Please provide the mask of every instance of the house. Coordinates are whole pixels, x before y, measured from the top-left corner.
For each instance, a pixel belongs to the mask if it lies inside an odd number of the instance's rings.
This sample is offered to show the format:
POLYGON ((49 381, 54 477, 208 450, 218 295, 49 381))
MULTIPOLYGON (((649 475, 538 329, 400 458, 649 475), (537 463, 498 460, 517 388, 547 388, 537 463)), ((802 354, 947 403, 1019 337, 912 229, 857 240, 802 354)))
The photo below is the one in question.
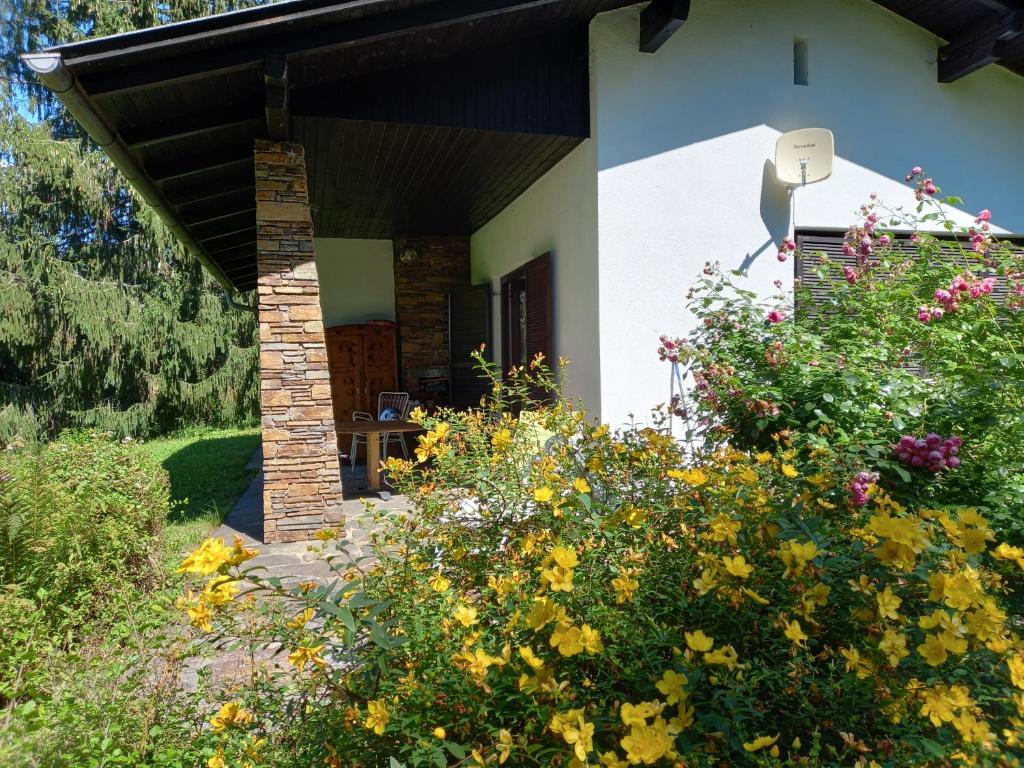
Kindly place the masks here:
POLYGON ((566 389, 615 426, 667 399, 669 381, 655 354, 659 333, 686 331, 685 292, 707 259, 747 271, 752 286, 767 293, 776 279, 793 285, 793 262, 778 263, 774 245, 790 234, 842 232, 872 191, 895 204, 913 202, 902 175, 915 164, 965 198, 971 211, 989 206, 1002 229, 1024 233, 1024 22, 1019 0, 647 0, 297 0, 60 47, 24 57, 178 236, 230 293, 256 290, 260 325, 266 539, 295 540, 337 518, 340 486, 334 424, 339 388, 372 394, 366 378, 351 374, 377 345, 332 365, 325 328, 392 320, 401 389, 448 392, 456 400, 473 394, 464 353, 489 336, 496 359, 510 366, 540 351, 572 359, 566 389), (771 159, 779 132, 814 125, 834 132, 837 154, 831 178, 790 194, 774 181, 771 159))

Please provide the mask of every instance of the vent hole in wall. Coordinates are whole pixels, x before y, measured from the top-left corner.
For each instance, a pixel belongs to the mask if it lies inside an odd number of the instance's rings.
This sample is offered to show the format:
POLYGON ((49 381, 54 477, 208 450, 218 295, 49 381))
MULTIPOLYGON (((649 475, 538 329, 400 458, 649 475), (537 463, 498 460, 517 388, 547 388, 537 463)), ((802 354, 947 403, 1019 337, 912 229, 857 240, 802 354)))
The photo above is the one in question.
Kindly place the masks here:
POLYGON ((794 85, 798 85, 805 86, 809 84, 808 38, 805 36, 795 36, 793 43, 793 79, 794 85))

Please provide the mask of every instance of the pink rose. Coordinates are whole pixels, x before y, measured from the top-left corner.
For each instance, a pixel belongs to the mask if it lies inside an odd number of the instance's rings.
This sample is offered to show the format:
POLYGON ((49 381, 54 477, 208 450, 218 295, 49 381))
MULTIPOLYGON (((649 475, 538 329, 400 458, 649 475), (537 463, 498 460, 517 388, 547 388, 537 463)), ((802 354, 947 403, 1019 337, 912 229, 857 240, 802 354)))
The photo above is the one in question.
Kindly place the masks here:
POLYGON ((781 311, 777 310, 772 310, 768 313, 767 318, 768 322, 773 323, 773 324, 782 322, 785 319, 785 315, 781 311))

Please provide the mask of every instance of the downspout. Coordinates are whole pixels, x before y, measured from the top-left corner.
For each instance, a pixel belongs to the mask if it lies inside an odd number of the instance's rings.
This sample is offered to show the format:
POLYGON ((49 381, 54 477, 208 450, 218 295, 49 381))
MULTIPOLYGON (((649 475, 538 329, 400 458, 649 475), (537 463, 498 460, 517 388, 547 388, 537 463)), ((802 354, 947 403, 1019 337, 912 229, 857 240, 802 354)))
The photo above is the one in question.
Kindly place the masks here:
POLYGON ((22 59, 44 85, 56 95, 75 119, 110 159, 175 236, 209 271, 224 290, 226 301, 230 307, 256 313, 256 307, 237 302, 234 298, 234 287, 218 265, 207 256, 200 245, 178 221, 159 188, 140 167, 117 134, 110 129, 91 104, 74 77, 64 65, 59 53, 44 52, 20 55, 22 59))

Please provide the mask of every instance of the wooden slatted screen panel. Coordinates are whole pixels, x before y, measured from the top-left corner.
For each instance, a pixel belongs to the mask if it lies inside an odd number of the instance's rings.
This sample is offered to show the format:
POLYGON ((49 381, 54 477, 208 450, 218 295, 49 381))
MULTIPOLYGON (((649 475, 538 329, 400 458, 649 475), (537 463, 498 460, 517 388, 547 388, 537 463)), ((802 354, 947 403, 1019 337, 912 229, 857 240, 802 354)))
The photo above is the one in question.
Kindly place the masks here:
MULTIPOLYGON (((842 249, 844 238, 842 234, 798 233, 795 237, 798 251, 795 267, 796 274, 801 286, 809 292, 812 306, 820 306, 827 301, 828 291, 817 274, 820 264, 818 253, 823 251, 830 260, 842 266, 858 267, 857 255, 849 256, 845 255, 842 249)), ((1004 276, 991 273, 996 279, 992 293, 993 299, 1001 303, 1006 303, 1009 297, 1010 288, 1004 276)), ((894 249, 905 250, 908 254, 914 252, 914 247, 907 237, 897 237, 893 244, 894 249)), ((951 244, 947 252, 950 259, 960 258, 960 251, 951 244)), ((837 279, 842 279, 841 275, 837 275, 837 279)))
POLYGON ((471 355, 483 345, 490 349, 491 345, 490 333, 491 317, 490 284, 453 289, 449 293, 449 343, 450 365, 450 397, 452 408, 466 409, 478 406, 482 397, 490 391, 489 380, 482 375, 471 355))

